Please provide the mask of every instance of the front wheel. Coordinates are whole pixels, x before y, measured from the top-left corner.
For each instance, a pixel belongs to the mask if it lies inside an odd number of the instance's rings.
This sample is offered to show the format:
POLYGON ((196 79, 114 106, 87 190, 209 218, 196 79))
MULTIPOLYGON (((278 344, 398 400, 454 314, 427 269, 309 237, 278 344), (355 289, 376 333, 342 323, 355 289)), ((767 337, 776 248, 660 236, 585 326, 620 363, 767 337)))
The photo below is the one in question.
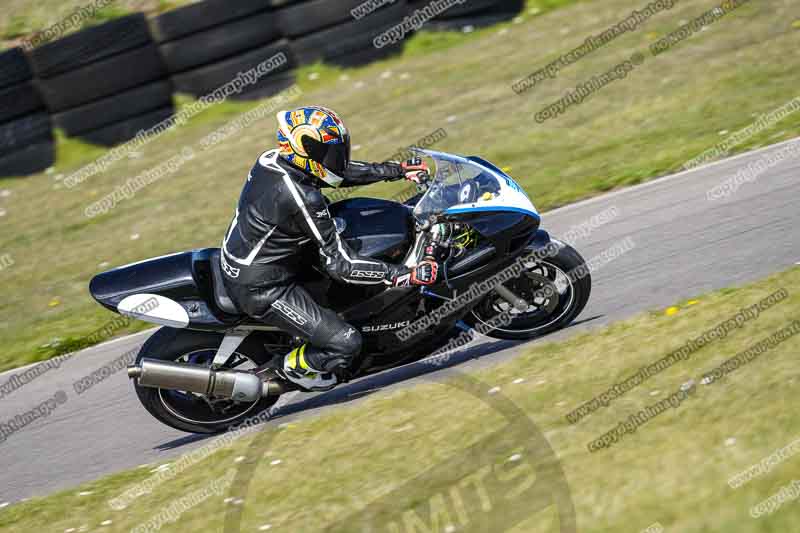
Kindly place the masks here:
POLYGON ((575 249, 568 245, 563 245, 555 256, 524 264, 525 270, 521 276, 504 283, 505 287, 528 303, 528 309, 519 311, 493 291, 476 305, 465 320, 472 328, 481 326, 485 335, 495 338, 507 340, 528 340, 564 328, 576 318, 588 302, 591 290, 591 277, 582 257, 575 249), (497 324, 497 317, 506 312, 512 319, 505 324, 497 324))
MULTIPOLYGON (((134 381, 135 390, 142 404, 149 413, 164 424, 183 431, 194 433, 216 433, 223 432, 258 414, 272 406, 278 400, 277 395, 248 402, 237 402, 230 399, 216 398, 184 391, 144 387, 134 381)), ((137 366, 144 357, 157 360, 210 366, 224 335, 190 330, 182 330, 164 327, 151 336, 140 350, 136 360, 137 366)), ((224 369, 250 370, 265 362, 266 353, 263 346, 251 337, 243 342, 226 363, 224 369)))

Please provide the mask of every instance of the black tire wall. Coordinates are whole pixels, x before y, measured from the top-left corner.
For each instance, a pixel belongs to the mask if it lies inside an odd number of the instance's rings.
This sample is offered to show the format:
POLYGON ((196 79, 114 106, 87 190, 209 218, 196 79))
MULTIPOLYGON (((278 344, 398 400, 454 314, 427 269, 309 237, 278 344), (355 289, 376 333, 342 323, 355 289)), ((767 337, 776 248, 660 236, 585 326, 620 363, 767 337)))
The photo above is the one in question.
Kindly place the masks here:
MULTIPOLYGON (((462 4, 456 4, 439 15, 436 19, 449 19, 463 17, 483 12, 491 9, 499 7, 508 0, 468 0, 462 4)), ((422 0, 424 1, 411 2, 410 11, 421 8, 428 4, 430 0, 422 0)))
POLYGON ((261 46, 279 40, 281 36, 274 12, 265 12, 221 26, 202 31, 161 45, 160 50, 169 72, 175 74, 200 66, 209 64, 261 46))
POLYGON ((255 49, 228 59, 175 75, 172 79, 177 91, 197 96, 205 95, 224 85, 237 77, 240 72, 245 72, 256 67, 261 63, 279 54, 283 54, 286 62, 271 71, 252 85, 245 87, 243 93, 257 89, 267 83, 277 74, 284 72, 297 65, 295 58, 288 41, 282 40, 255 49))
POLYGON ((52 78, 40 80, 41 91, 49 109, 54 113, 54 122, 66 135, 79 138, 90 143, 109 147, 132 139, 140 129, 148 129, 174 113, 172 97, 173 88, 167 76, 167 71, 157 47, 151 43, 98 61, 52 78))
MULTIPOLYGON (((334 62, 350 54, 369 52, 375 55, 387 54, 389 50, 375 48, 373 44, 374 38, 390 27, 401 22, 408 11, 408 5, 406 0, 397 0, 394 4, 383 8, 359 20, 352 20, 292 41, 291 46, 299 64, 312 63, 319 60, 334 62)), ((384 48, 399 48, 401 43, 384 48)))
POLYGON ((55 158, 51 118, 46 110, 27 57, 22 48, 16 48, 0 53, 0 177, 21 176, 40 172, 52 165, 55 158))
MULTIPOLYGON (((294 4, 278 10, 275 14, 278 24, 282 29, 285 37, 290 38, 303 37, 338 24, 354 20, 350 10, 361 4, 365 0, 310 0, 305 2, 294 4)), ((377 13, 371 13, 362 20, 367 19, 377 13)))
MULTIPOLYGON (((52 164, 54 158, 52 126, 60 129, 68 136, 107 146, 127 141, 139 132, 167 119, 174 113, 172 94, 177 90, 198 97, 208 94, 278 53, 285 54, 286 61, 232 98, 248 99, 272 96, 294 83, 293 68, 321 60, 344 66, 358 65, 387 57, 402 50, 402 42, 376 49, 372 39, 416 10, 428 4, 430 0, 397 0, 357 20, 350 12, 365 0, 204 0, 167 12, 149 20, 142 14, 130 15, 84 29, 26 52, 19 47, 0 53, 0 177, 40 171, 52 164)), ((434 28, 457 28, 469 24, 481 25, 509 19, 524 9, 524 0, 470 0, 446 11, 425 27, 434 28)))
POLYGON ((59 112, 117 94, 131 88, 154 81, 166 78, 167 73, 157 47, 151 44, 143 47, 114 56, 57 76, 53 78, 41 80, 40 88, 45 101, 51 112, 59 112))
POLYGON ((0 88, 5 88, 29 80, 34 76, 25 54, 21 48, 13 48, 0 54, 0 88))
POLYGON ((156 43, 163 43, 182 38, 225 23, 246 17, 259 12, 269 10, 272 6, 272 0, 206 0, 164 13, 152 19, 151 30, 156 43))
POLYGON ((27 115, 40 110, 44 110, 45 106, 37 88, 32 81, 26 81, 0 90, 0 124, 22 116, 27 115))
POLYGON ((35 48, 29 56, 36 76, 40 78, 51 78, 57 75, 74 71, 96 62, 152 43, 152 39, 146 17, 141 13, 116 19, 106 23, 88 28, 35 48))
POLYGON ((50 115, 45 112, 41 112, 22 117, 0 125, 0 155, 5 155, 21 149, 27 145, 42 141, 52 140, 52 126, 50 115))
POLYGON ((169 105, 123 121, 117 122, 102 128, 80 134, 79 137, 89 143, 105 146, 112 146, 134 138, 140 130, 146 130, 162 122, 167 121, 173 116, 175 111, 173 106, 169 105))
POLYGON ((98 129, 142 115, 154 110, 172 105, 172 98, 173 86, 168 80, 160 79, 159 80, 86 104, 53 115, 54 126, 62 129, 68 136, 78 136, 86 132, 98 129))
POLYGON ((471 1, 461 6, 455 6, 430 22, 428 27, 433 30, 458 30, 466 26, 479 27, 485 27, 512 20, 525 10, 525 0, 502 0, 491 3, 485 0, 481 0, 473 4, 471 1), (477 7, 481 9, 472 9, 477 7))
POLYGON ((0 156, 0 177, 10 177, 25 176, 41 172, 54 164, 55 160, 55 146, 52 139, 37 142, 33 144, 29 144, 22 148, 12 153, 6 155, 0 156))

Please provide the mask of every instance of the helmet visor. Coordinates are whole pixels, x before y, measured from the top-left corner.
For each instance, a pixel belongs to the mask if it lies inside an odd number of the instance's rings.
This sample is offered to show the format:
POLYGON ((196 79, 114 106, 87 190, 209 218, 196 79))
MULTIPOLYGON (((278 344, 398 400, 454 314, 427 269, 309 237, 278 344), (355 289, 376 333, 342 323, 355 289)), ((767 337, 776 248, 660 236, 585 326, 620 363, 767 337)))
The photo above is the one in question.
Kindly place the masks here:
POLYGON ((342 143, 332 144, 327 144, 316 140, 308 136, 303 137, 303 146, 309 157, 313 160, 319 163, 324 167, 334 172, 342 172, 348 167, 350 160, 350 139, 349 134, 344 134, 342 143))

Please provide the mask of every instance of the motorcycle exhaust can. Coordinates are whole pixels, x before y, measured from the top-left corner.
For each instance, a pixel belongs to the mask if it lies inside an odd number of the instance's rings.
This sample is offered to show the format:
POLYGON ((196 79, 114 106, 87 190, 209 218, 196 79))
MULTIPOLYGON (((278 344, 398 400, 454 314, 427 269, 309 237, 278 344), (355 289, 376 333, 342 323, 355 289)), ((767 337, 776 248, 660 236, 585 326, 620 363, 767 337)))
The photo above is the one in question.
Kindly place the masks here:
POLYGON ((251 402, 277 393, 276 384, 262 381, 259 377, 254 374, 244 372, 225 370, 215 370, 199 365, 177 363, 144 358, 138 366, 128 366, 128 376, 132 379, 137 379, 140 386, 155 388, 186 391, 221 398, 251 402))

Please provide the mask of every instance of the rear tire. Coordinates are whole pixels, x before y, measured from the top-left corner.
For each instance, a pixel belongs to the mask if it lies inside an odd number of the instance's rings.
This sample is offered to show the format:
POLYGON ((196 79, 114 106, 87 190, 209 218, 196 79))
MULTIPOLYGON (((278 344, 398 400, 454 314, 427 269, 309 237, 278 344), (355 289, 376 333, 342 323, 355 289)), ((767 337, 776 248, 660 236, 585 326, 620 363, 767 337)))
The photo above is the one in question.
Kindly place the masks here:
MULTIPOLYGON (((588 301, 591 291, 591 276, 587 270, 584 276, 566 276, 567 273, 576 273, 578 268, 585 265, 585 260, 575 249, 568 245, 563 245, 554 257, 548 257, 536 263, 526 274, 504 284, 528 302, 533 310, 520 313, 513 312, 511 316, 518 315, 508 324, 484 333, 489 337, 506 340, 529 340, 562 329, 570 324, 581 312, 588 301), (527 277, 531 274, 539 279, 549 278, 549 284, 558 291, 555 296, 540 302, 533 302, 514 286, 515 282, 530 285, 527 292, 535 292, 543 287, 527 277), (563 284, 564 292, 559 288, 559 284, 563 284)), ((512 307, 493 292, 476 305, 465 320, 470 326, 474 327, 481 323, 485 324, 492 318, 512 307)))
MULTIPOLYGON (((181 431, 210 434, 223 432, 268 409, 277 402, 278 396, 271 396, 254 402, 236 405, 232 401, 233 410, 215 419, 212 408, 203 404, 206 400, 180 391, 165 391, 161 389, 140 386, 134 380, 134 388, 142 404, 151 415, 163 423, 181 431)), ((175 329, 164 327, 151 336, 142 347, 136 359, 137 366, 145 358, 156 359, 164 361, 176 361, 190 354, 211 354, 212 359, 223 338, 222 334, 175 329)), ((249 338, 240 345, 234 353, 249 359, 257 365, 265 364, 268 357, 264 349, 257 340, 249 338)))

